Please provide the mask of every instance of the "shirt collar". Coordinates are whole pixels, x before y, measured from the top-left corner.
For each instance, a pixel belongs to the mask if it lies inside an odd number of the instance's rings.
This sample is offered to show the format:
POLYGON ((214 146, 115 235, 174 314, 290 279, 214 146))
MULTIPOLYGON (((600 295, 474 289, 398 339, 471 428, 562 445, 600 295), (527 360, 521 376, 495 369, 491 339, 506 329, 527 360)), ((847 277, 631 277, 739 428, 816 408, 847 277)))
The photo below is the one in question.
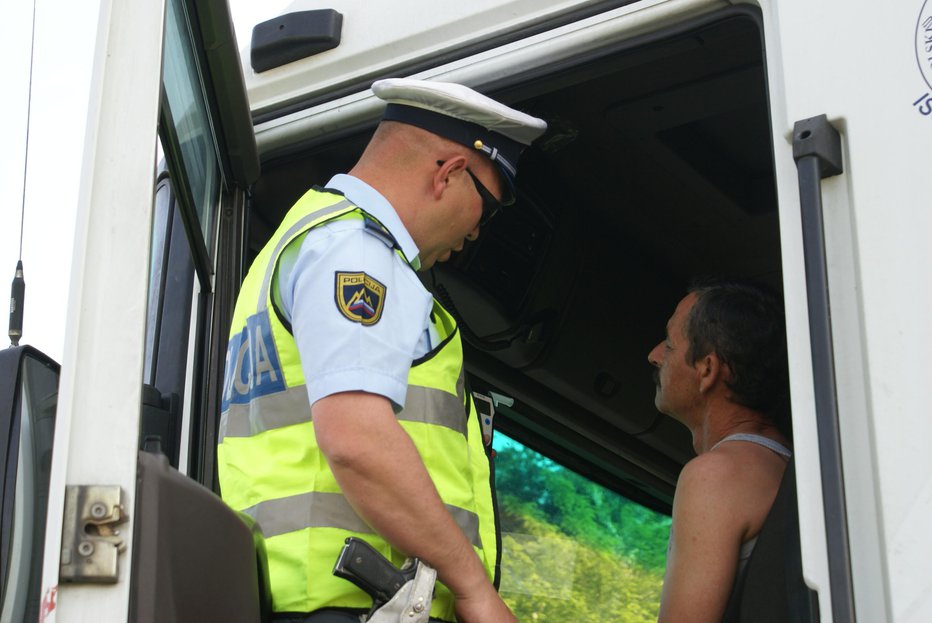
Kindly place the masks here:
POLYGON ((387 199, 371 186, 358 178, 347 174, 336 174, 325 186, 340 191, 346 198, 376 219, 392 234, 404 255, 415 270, 420 269, 419 250, 393 207, 387 199))

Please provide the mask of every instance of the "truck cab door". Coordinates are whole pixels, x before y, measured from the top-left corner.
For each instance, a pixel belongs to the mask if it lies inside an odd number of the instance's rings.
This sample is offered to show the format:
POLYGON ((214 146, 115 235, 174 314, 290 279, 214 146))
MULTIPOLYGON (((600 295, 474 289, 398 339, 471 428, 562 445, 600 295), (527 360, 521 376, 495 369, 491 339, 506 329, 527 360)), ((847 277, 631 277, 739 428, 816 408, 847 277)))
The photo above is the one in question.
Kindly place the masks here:
POLYGON ((100 578, 104 585, 59 583, 65 496, 67 485, 105 485, 119 487, 123 509, 131 509, 135 499, 137 448, 144 341, 148 257, 159 106, 164 2, 149 2, 138 5, 102 0, 92 75, 82 184, 78 199, 74 256, 49 494, 49 507, 43 565, 41 621, 126 620, 134 518, 129 515, 116 536, 121 542, 115 577, 100 578))
POLYGON ((176 523, 179 500, 197 500, 227 518, 248 544, 247 583, 257 586, 252 532, 212 494, 212 398, 223 363, 217 343, 225 340, 231 296, 217 285, 240 281, 238 263, 224 260, 223 234, 236 245, 237 233, 223 230, 244 208, 244 192, 259 170, 227 4, 194 0, 165 0, 137 5, 101 0, 90 96, 82 185, 78 200, 73 264, 52 463, 42 572, 40 621, 184 620, 175 609, 179 596, 165 594, 179 588, 210 602, 202 587, 179 586, 171 553, 205 529, 176 523), (138 452, 145 433, 142 405, 152 403, 152 390, 143 391, 144 383, 179 402, 179 434, 170 445, 181 472, 138 452), (158 144, 164 149, 173 200, 163 203, 155 199, 158 144), (163 225, 178 223, 172 244, 187 244, 186 260, 174 264, 164 249, 163 225), (153 217, 153 204, 168 208, 153 217))
POLYGON ((928 562, 932 547, 926 528, 932 505, 929 486, 932 460, 925 441, 932 432, 928 411, 929 289, 925 285, 932 254, 926 240, 930 226, 926 154, 932 132, 927 99, 932 88, 932 2, 907 0, 880 12, 836 0, 762 0, 778 189, 789 352, 803 566, 809 586, 818 588, 823 621, 925 621, 932 615, 928 562), (835 143, 833 157, 813 141, 835 143), (870 44, 858 36, 870 32, 870 44))

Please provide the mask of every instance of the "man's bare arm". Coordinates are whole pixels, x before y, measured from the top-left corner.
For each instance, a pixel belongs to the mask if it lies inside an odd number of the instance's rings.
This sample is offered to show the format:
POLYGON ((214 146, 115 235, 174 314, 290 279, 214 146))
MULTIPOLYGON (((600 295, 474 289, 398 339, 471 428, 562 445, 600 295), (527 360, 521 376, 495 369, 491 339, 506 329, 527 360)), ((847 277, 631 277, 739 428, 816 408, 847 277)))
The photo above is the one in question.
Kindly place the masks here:
POLYGON ((707 453, 695 458, 684 467, 678 482, 674 501, 671 545, 664 582, 659 619, 660 623, 673 623, 687 621, 691 623, 721 622, 734 582, 741 543, 746 530, 741 514, 740 486, 736 486, 733 465, 728 459, 713 453, 707 453))

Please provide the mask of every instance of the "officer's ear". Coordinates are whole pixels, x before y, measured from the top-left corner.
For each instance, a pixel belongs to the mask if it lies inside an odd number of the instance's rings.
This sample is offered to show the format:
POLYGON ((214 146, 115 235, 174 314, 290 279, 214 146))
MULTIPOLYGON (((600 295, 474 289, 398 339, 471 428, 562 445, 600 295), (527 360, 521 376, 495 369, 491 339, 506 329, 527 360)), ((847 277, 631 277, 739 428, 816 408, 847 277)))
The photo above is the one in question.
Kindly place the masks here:
POLYGON ((450 157, 442 159, 436 161, 437 168, 434 171, 432 179, 432 189, 435 200, 440 200, 452 183, 460 179, 459 175, 465 170, 468 163, 465 157, 461 155, 451 155, 450 157))

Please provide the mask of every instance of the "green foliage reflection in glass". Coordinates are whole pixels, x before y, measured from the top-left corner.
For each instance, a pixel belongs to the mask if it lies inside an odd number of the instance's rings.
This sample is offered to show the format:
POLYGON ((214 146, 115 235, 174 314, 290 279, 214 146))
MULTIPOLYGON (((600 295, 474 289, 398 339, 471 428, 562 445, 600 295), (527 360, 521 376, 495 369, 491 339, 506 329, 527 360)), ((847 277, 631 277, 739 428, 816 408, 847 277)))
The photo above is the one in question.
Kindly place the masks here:
POLYGON ((495 437, 497 492, 503 532, 502 578, 501 593, 520 621, 543 623, 636 623, 656 621, 664 570, 670 518, 646 508, 607 489, 560 465, 498 432, 495 437))

